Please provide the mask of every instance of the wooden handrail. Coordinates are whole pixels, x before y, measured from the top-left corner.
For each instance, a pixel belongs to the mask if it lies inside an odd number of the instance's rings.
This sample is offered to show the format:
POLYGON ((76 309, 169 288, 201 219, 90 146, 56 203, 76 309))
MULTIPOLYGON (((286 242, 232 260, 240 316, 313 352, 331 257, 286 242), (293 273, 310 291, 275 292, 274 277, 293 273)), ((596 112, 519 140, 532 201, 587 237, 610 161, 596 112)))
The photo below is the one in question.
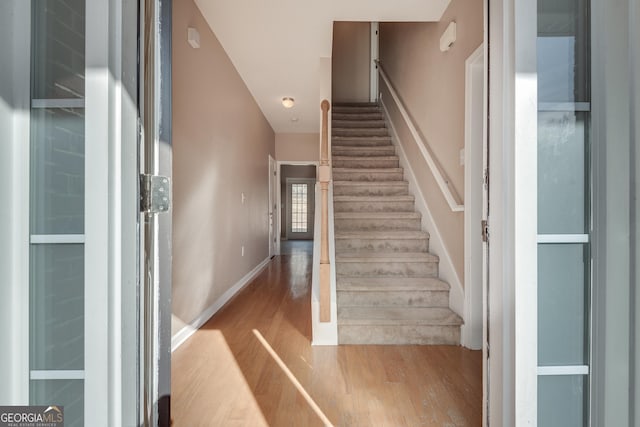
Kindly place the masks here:
POLYGON ((331 292, 329 247, 328 194, 331 175, 328 143, 329 123, 328 114, 330 107, 329 101, 325 99, 321 103, 322 117, 321 130, 321 145, 320 152, 319 181, 321 193, 321 244, 320 267, 320 322, 331 322, 331 292))
POLYGON ((457 195, 455 191, 450 185, 449 179, 439 166, 439 164, 432 153, 427 142, 423 140, 405 108, 388 76, 384 70, 381 63, 376 60, 376 64, 380 75, 384 81, 395 103, 418 147, 423 157, 430 169, 444 197, 452 212, 460 212, 464 211, 464 206, 457 195))

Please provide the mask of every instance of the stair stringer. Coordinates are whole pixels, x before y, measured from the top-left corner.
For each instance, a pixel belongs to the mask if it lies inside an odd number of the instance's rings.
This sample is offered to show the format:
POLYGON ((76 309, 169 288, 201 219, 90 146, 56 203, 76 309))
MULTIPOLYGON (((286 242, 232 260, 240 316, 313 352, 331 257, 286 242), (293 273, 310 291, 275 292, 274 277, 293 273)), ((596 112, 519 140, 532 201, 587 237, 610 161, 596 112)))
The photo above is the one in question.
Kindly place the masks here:
MULTIPOLYGON (((393 145, 398 148, 397 153, 401 167, 406 171, 405 178, 409 184, 409 192, 415 196, 415 207, 422 215, 421 225, 423 230, 428 231, 430 235, 429 246, 429 252, 439 256, 439 277, 451 286, 449 294, 449 308, 464 319, 465 307, 465 295, 461 280, 454 266, 449 253, 445 245, 438 227, 432 215, 420 186, 419 186, 412 167, 408 160, 400 138, 390 116, 384 101, 380 100, 386 125, 390 132, 393 145)), ((461 345, 468 347, 467 339, 466 322, 461 327, 461 345)))

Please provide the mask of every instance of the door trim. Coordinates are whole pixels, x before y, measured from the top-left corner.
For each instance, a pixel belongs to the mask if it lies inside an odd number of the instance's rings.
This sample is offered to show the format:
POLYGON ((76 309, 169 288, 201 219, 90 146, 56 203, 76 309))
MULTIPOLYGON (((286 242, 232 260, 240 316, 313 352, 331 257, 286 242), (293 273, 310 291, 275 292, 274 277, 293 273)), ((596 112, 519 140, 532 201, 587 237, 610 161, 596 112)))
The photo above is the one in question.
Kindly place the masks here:
POLYGON ((279 187, 278 170, 277 163, 270 153, 268 156, 269 168, 269 210, 268 212, 270 224, 269 232, 269 258, 279 254, 277 237, 280 233, 280 225, 277 221, 278 216, 277 213, 278 209, 277 198, 277 188, 279 187))
POLYGON ((483 261, 482 250, 483 244, 480 231, 483 214, 483 195, 484 191, 483 174, 486 158, 483 152, 486 129, 484 125, 486 116, 486 93, 484 89, 484 42, 468 57, 465 63, 465 137, 464 160, 464 192, 465 196, 464 225, 464 256, 465 260, 464 287, 465 292, 464 311, 465 324, 462 329, 462 343, 465 347, 475 350, 480 350, 483 346, 483 261), (482 107, 478 108, 478 95, 480 95, 482 107))

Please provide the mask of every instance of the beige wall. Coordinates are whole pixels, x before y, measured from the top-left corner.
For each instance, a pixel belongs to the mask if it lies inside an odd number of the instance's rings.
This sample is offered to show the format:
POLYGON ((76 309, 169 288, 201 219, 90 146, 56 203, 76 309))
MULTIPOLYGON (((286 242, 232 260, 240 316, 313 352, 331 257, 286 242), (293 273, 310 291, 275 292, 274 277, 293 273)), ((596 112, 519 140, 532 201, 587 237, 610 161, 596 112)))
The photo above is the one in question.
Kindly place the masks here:
POLYGON ((370 22, 335 22, 333 29, 332 74, 332 102, 368 102, 370 98, 370 22))
POLYGON ((275 139, 275 157, 277 161, 318 161, 320 148, 319 133, 286 133, 284 134, 276 134, 275 139))
MULTIPOLYGON (((380 59, 408 111, 446 173, 457 193, 463 197, 464 185, 464 167, 459 164, 459 151, 464 148, 465 84, 465 60, 483 41, 483 2, 479 0, 452 0, 441 21, 436 23, 380 23, 380 59), (457 22, 457 41, 448 52, 439 52, 439 38, 451 21, 457 22)), ((459 276, 463 283, 464 271, 464 236, 463 213, 452 213, 420 153, 416 147, 411 147, 406 151, 418 180, 423 185, 422 189, 459 276)), ((401 139, 413 145, 413 140, 405 126, 397 126, 401 139)), ((392 98, 381 81, 383 100, 387 106, 392 105, 392 98)), ((392 120, 397 124, 403 123, 396 109, 391 109, 392 120)))
POLYGON ((174 197, 173 220, 173 335, 185 324, 191 322, 244 276, 268 257, 268 154, 275 156, 274 133, 234 67, 192 0, 173 2, 173 149, 174 197), (196 28, 200 33, 201 49, 192 49, 186 41, 187 26, 196 28), (245 203, 240 199, 243 191, 247 197, 245 203), (244 244, 245 256, 241 258, 241 248, 244 244))

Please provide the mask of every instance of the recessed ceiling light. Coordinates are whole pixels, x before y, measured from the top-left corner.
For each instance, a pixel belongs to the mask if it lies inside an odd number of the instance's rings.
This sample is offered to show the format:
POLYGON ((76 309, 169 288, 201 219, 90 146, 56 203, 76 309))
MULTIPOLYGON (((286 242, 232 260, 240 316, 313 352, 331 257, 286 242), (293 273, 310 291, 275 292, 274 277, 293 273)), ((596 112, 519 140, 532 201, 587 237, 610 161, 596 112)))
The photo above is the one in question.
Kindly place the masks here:
POLYGON ((294 122, 298 122, 299 118, 298 120, 298 117, 295 117, 291 118, 291 121, 294 122))
POLYGON ((285 97, 283 98, 282 99, 282 105, 286 108, 291 108, 293 107, 295 102, 293 98, 291 97, 285 97))

